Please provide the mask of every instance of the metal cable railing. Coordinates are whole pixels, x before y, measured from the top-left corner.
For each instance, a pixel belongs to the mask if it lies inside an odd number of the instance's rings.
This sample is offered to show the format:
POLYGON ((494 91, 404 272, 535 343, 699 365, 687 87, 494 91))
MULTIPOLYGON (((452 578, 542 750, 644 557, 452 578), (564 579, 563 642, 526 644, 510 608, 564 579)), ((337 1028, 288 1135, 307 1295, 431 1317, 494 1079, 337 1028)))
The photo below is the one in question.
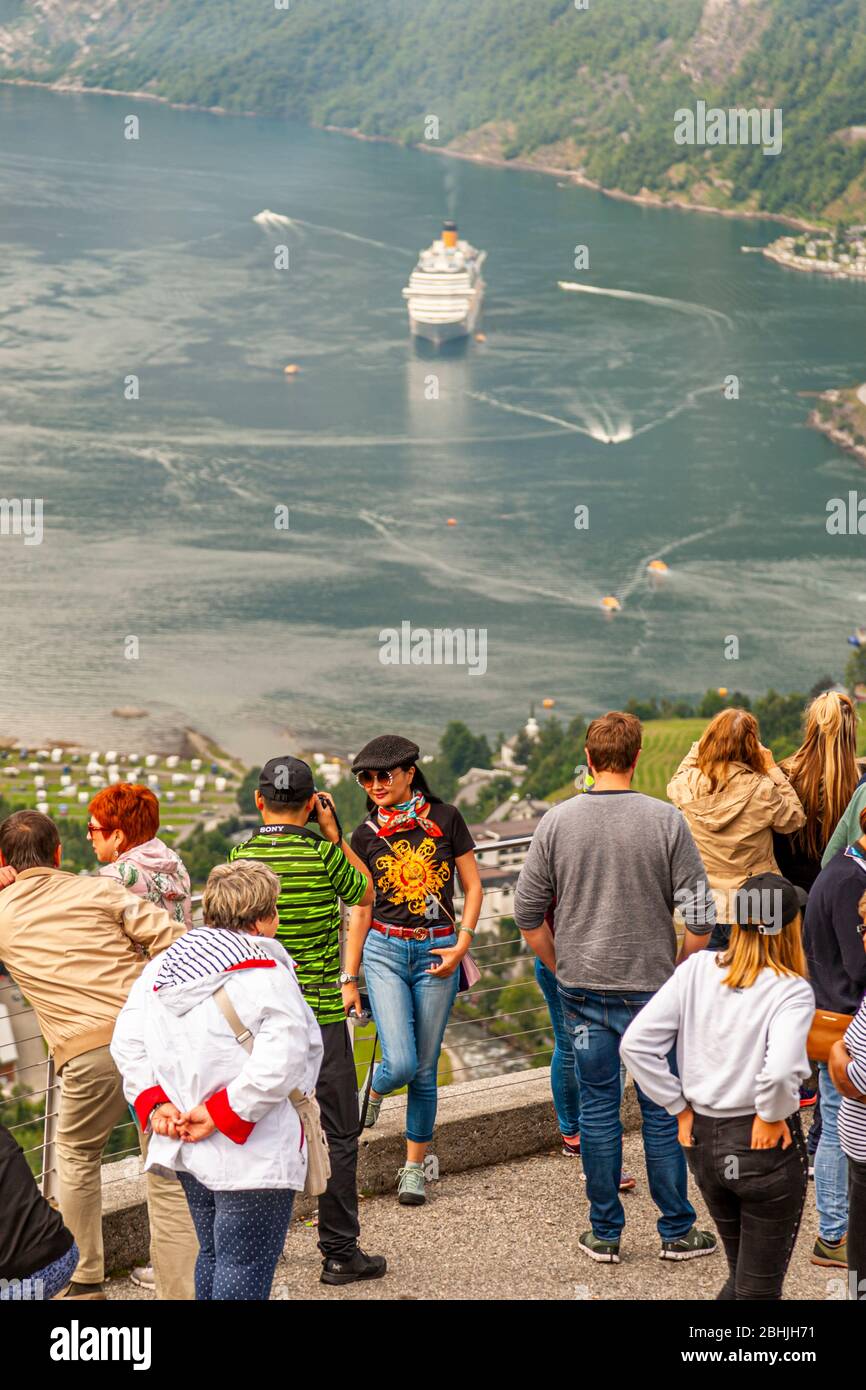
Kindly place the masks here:
MULTIPOLYGON (((465 1082, 515 1071, 524 1081, 540 1058, 549 1059, 553 1051, 552 1029, 546 1014, 546 1005, 535 978, 534 957, 525 949, 521 935, 500 936, 502 920, 511 918, 506 906, 499 906, 498 910, 482 911, 477 924, 478 935, 471 949, 484 976, 499 971, 496 984, 483 983, 457 999, 456 1012, 446 1028, 444 1048, 449 1060, 445 1076, 465 1082), (485 1008, 476 1002, 519 987, 531 987, 538 1002, 527 1004, 524 997, 516 1008, 485 1008), (489 1026, 524 1018, 529 1025, 498 1034, 489 1026), (550 1036, 550 1045, 539 1049, 520 1041, 526 1039, 539 1040, 539 1035, 550 1036), (487 953, 506 951, 504 955, 489 959, 487 953), (537 1014, 542 1020, 533 1025, 529 1015, 537 1014), (461 1011, 480 1008, 479 1016, 461 1011)), ((8 1126, 13 1133, 42 1126, 42 1143, 27 1146, 25 1154, 42 1153, 38 1179, 47 1198, 57 1197, 57 1171, 55 1148, 59 1093, 51 1058, 18 1068, 17 1075, 46 1067, 45 1086, 7 1096, 0 1093, 0 1120, 7 1109, 23 1103, 35 1105, 35 1115, 8 1126)), ((531 835, 480 842, 475 848, 479 856, 526 850, 531 842, 531 835)), ((139 1153, 138 1145, 104 1155, 106 1167, 139 1153)), ((35 1016, 25 1006, 6 1015, 9 1020, 35 1016)), ((18 1046, 38 1041, 42 1034, 28 1032, 25 1037, 14 1039, 18 1046)), ((364 1046, 363 1030, 352 1028, 356 1051, 364 1046)), ((202 894, 192 895, 194 919, 198 917, 202 894)), ((116 1126, 115 1133, 137 1128, 132 1120, 116 1126)), ((448 1100, 448 1086, 440 1086, 440 1100, 448 1100)), ((484 1089, 496 1090, 517 1080, 484 1089)), ((511 862, 506 867, 517 871, 519 865, 511 862)), ((371 1059, 363 1065, 372 1067, 377 1059, 371 1059)), ((486 901, 497 891, 492 888, 486 901)))

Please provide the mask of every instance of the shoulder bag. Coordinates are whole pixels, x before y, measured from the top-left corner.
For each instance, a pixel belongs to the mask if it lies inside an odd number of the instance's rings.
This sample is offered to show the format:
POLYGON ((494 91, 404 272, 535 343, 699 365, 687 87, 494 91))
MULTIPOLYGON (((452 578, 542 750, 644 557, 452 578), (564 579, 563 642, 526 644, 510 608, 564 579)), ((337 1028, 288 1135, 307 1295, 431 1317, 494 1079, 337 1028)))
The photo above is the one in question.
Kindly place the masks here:
MULTIPOLYGON (((304 1192, 311 1196, 318 1196, 325 1192, 331 1173, 331 1167, 327 1140, 322 1127, 320 1109, 315 1096, 315 1088, 307 1095, 299 1089, 293 1089, 288 1098, 298 1114, 307 1144, 307 1171, 304 1192)), ((213 996, 237 1041, 249 1054, 253 1048, 253 1037, 250 1031, 243 1023, 232 1004, 225 987, 221 986, 213 996)))

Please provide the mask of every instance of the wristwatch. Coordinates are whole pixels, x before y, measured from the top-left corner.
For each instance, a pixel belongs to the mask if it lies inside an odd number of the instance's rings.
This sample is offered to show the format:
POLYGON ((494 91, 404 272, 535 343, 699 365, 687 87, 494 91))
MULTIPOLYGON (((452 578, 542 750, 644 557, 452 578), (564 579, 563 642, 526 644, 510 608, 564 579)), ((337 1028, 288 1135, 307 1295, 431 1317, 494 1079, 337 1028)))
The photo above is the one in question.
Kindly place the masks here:
POLYGON ((339 976, 338 982, 341 986, 346 984, 359 982, 359 976, 350 974, 343 971, 339 976))

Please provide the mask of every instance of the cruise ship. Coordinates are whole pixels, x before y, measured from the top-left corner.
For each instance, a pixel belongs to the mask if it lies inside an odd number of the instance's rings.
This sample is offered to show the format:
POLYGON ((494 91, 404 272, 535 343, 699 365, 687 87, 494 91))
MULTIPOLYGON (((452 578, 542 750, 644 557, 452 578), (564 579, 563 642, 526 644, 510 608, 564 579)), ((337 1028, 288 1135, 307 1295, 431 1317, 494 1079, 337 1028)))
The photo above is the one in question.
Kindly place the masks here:
POLYGON ((422 253, 402 293, 407 302, 411 333, 438 343, 465 336, 474 331, 480 316, 485 286, 480 272, 487 252, 480 252, 464 240, 459 240, 456 224, 452 221, 444 221, 441 237, 422 253))

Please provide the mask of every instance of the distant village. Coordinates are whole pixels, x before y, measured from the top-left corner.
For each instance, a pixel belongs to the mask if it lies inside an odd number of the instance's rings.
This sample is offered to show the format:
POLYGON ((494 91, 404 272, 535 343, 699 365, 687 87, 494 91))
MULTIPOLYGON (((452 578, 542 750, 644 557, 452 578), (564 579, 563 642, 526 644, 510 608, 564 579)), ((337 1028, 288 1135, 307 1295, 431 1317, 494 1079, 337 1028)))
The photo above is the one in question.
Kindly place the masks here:
POLYGON ((825 236, 807 235, 789 235, 781 237, 763 248, 743 247, 744 252, 760 250, 765 257, 796 270, 829 274, 839 278, 866 278, 866 226, 853 226, 845 229, 841 224, 836 231, 825 236))

